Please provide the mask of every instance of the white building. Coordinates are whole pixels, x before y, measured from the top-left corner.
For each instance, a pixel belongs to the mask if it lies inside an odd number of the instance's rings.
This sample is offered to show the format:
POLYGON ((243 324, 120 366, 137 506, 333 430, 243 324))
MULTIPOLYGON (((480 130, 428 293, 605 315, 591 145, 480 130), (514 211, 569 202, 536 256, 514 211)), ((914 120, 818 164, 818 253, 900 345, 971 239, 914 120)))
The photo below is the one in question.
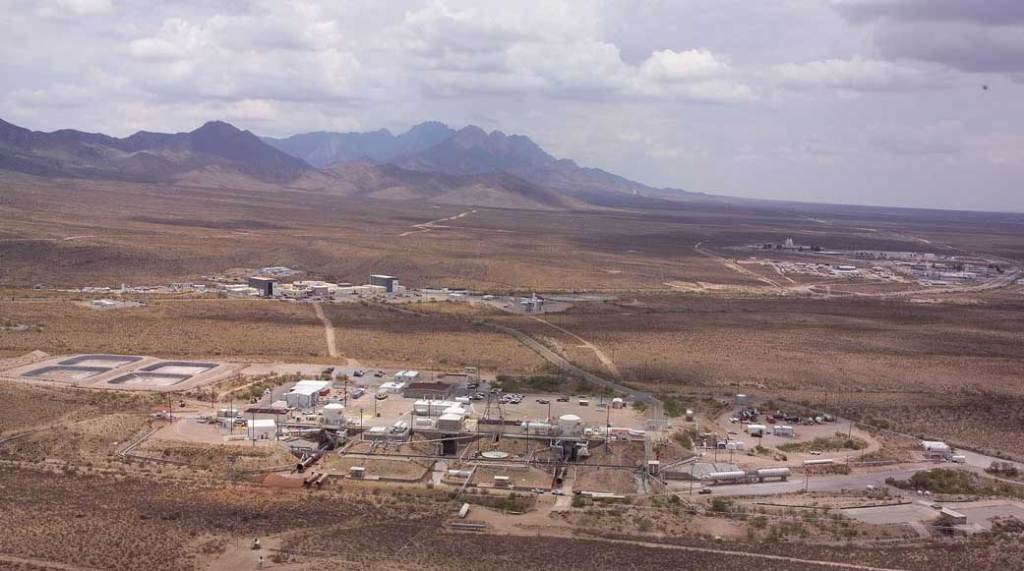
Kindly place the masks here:
POLYGON ((425 416, 430 417, 435 416, 439 416, 446 413, 448 409, 455 407, 460 407, 460 403, 455 401, 439 400, 428 400, 422 399, 414 402, 414 413, 418 416, 425 416))
POLYGON ((265 440, 275 438, 277 431, 276 421, 273 419, 252 419, 247 422, 247 438, 251 440, 265 440))
POLYGON ((786 437, 795 437, 795 432, 793 426, 783 425, 778 425, 773 428, 773 433, 775 436, 786 437))
POLYGON ((329 387, 329 381, 303 380, 297 383, 289 392, 285 394, 285 399, 289 408, 305 409, 312 408, 318 405, 319 401, 319 392, 329 387))
POLYGON ((752 436, 759 437, 763 436, 767 428, 765 425, 757 424, 749 424, 744 427, 745 432, 746 432, 752 436))
POLYGON ((438 430, 447 432, 456 433, 461 432, 462 428, 463 428, 464 416, 457 414, 452 414, 446 413, 439 417, 436 425, 438 430))
POLYGON ((921 441, 921 445, 925 452, 926 456, 935 457, 944 457, 952 453, 951 447, 946 443, 939 441, 921 441))
POLYGON ((405 370, 397 372, 394 376, 394 383, 404 383, 408 384, 417 381, 420 375, 419 371, 413 370, 405 370))

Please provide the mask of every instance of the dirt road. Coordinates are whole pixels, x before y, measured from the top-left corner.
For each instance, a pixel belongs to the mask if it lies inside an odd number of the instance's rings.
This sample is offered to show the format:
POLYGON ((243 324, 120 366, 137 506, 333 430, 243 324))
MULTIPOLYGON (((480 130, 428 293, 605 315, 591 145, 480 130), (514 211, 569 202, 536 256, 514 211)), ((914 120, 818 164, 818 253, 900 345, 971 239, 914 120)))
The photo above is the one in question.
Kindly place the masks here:
POLYGON ((465 211, 453 216, 447 217, 413 225, 414 230, 407 231, 400 234, 399 237, 404 237, 416 234, 429 232, 432 230, 446 228, 442 224, 443 222, 454 221, 460 219, 477 212, 476 209, 465 211))
POLYGON ((581 346, 592 351, 605 368, 617 379, 622 377, 613 360, 609 357, 600 349, 592 343, 573 333, 544 319, 534 316, 533 319, 565 334, 575 339, 580 342, 581 346))
POLYGON ((327 347, 328 355, 333 358, 339 356, 336 345, 334 326, 325 314, 320 303, 315 301, 313 304, 315 314, 324 326, 325 334, 325 340, 327 347))

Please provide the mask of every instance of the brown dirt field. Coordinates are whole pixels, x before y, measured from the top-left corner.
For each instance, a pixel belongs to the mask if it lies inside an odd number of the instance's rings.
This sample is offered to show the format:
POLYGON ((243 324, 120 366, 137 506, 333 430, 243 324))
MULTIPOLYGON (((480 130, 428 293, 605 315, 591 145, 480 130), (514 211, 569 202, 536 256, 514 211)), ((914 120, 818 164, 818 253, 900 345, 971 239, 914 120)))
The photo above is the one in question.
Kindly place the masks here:
POLYGON ((227 444, 223 445, 191 443, 179 441, 150 439, 135 450, 142 455, 188 463, 192 467, 204 469, 243 470, 290 466, 295 463, 295 457, 281 446, 267 446, 253 447, 241 444, 227 444))
POLYGON ((118 411, 142 406, 149 400, 143 396, 109 392, 71 390, 64 388, 37 386, 15 381, 0 380, 0 400, 4 407, 4 412, 0 416, 0 436, 41 426, 53 425, 85 419, 107 411, 118 411))
POLYGON ((6 354, 16 354, 38 349, 54 354, 89 352, 187 357, 192 358, 262 358, 307 360, 325 355, 322 326, 315 316, 311 306, 243 300, 201 299, 180 301, 158 301, 141 308, 113 311, 97 311, 79 306, 69 300, 38 303, 0 302, 4 314, 38 324, 41 330, 22 333, 0 332, 0 351, 6 354))
MULTIPOLYGON (((532 372, 541 368, 544 362, 533 352, 525 348, 512 338, 476 325, 464 318, 442 313, 423 316, 376 305, 343 304, 322 306, 333 323, 339 351, 345 355, 374 364, 442 369, 457 369, 464 366, 477 366, 484 370, 519 373, 532 372)), ((429 310, 431 307, 421 307, 417 310, 429 310)))
POLYGON ((425 476, 431 463, 427 460, 398 458, 392 459, 384 459, 344 456, 334 453, 327 455, 321 460, 316 469, 336 474, 347 476, 351 467, 358 466, 366 468, 367 476, 374 477, 393 478, 405 480, 418 480, 425 476))

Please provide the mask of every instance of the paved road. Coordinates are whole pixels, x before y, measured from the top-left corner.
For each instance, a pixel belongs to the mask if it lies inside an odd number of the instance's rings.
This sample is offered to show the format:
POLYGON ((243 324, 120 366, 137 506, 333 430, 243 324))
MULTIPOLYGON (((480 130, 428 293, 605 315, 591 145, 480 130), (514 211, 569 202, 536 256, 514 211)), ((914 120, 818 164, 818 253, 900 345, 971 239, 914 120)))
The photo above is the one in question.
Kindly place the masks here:
MULTIPOLYGON (((884 487, 886 478, 906 479, 923 468, 896 468, 874 472, 855 472, 848 475, 822 476, 816 477, 812 475, 806 482, 802 474, 795 474, 787 481, 776 481, 760 483, 708 486, 713 490, 714 495, 725 496, 772 495, 798 492, 803 490, 814 491, 834 492, 844 490, 863 490, 869 485, 884 487)), ((685 487, 689 483, 683 483, 685 487)))
POLYGON ((1024 463, 1012 461, 1004 460, 998 458, 967 450, 957 448, 955 454, 964 456, 966 460, 966 465, 974 467, 984 469, 989 467, 993 461, 1006 462, 1013 465, 1019 470, 1024 472, 1024 463))

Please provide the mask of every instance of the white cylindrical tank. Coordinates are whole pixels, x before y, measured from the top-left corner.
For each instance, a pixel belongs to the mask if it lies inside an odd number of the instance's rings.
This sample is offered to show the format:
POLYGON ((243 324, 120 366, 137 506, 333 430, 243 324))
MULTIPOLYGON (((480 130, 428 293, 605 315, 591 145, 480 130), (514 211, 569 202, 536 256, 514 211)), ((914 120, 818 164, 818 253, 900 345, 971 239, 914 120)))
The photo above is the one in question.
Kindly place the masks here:
POLYGON ((472 470, 453 469, 449 469, 447 472, 448 477, 467 478, 472 475, 472 470))
POLYGON ((803 465, 807 466, 826 465, 833 464, 835 459, 812 459, 810 460, 804 460, 803 465))
POLYGON ((528 434, 547 435, 551 433, 553 427, 550 423, 529 421, 521 423, 521 429, 528 434))
POLYGON ((323 413, 324 423, 330 425, 341 425, 344 421, 344 406, 339 403, 329 403, 323 407, 322 411, 323 413))
POLYGON ((582 420, 579 416, 572 414, 567 414, 559 417, 558 422, 558 426, 560 434, 565 435, 571 435, 578 434, 582 428, 582 420))
POLYGON ((712 472, 708 475, 708 479, 720 481, 735 481, 747 478, 746 472, 737 470, 739 471, 712 472))
POLYGON ((789 477, 790 473, 790 468, 767 468, 759 469, 755 472, 758 478, 764 478, 775 477, 784 479, 789 477))

